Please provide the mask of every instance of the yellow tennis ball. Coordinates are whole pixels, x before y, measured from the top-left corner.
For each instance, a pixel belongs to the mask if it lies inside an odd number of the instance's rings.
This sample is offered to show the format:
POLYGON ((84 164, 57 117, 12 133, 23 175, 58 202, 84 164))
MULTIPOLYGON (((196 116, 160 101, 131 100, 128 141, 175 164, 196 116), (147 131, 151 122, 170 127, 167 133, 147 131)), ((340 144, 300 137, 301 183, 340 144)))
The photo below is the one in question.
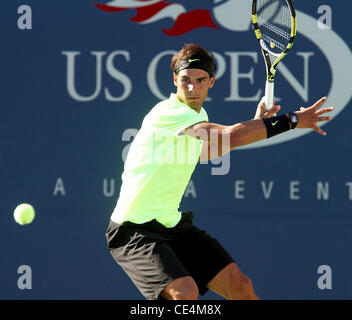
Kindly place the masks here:
POLYGON ((35 216, 35 211, 32 205, 25 203, 24 203, 17 206, 14 211, 14 217, 15 221, 21 225, 23 225, 28 224, 32 222, 35 216))
POLYGON ((275 48, 275 43, 273 42, 270 43, 271 48, 275 48))

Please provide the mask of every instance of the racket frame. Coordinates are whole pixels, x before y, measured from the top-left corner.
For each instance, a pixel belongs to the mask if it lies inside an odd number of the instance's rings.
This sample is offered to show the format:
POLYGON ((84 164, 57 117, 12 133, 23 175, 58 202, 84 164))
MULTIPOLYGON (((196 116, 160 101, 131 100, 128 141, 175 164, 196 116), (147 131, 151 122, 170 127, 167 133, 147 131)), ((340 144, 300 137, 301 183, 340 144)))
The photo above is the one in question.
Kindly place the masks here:
POLYGON ((265 107, 269 110, 273 107, 274 93, 274 82, 277 69, 279 64, 282 60, 285 57, 292 47, 296 36, 297 30, 297 19, 295 9, 291 0, 285 0, 290 11, 291 15, 291 37, 289 42, 285 50, 280 54, 275 53, 270 50, 263 39, 262 34, 259 28, 258 22, 257 7, 257 0, 253 0, 252 5, 252 22, 255 34, 259 42, 262 54, 265 62, 266 68, 266 72, 267 76, 265 88, 265 107), (276 58, 272 63, 271 63, 270 54, 276 58))

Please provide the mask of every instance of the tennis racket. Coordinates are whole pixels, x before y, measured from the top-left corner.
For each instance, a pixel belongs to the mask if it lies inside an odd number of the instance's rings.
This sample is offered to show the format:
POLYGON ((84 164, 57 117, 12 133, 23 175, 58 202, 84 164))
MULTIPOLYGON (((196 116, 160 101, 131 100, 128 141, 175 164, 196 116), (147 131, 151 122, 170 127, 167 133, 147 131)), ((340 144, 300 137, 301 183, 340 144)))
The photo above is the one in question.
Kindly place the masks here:
POLYGON ((260 46, 264 59, 266 65, 267 77, 265 89, 265 105, 268 110, 273 107, 274 93, 274 85, 275 75, 279 64, 292 47, 296 36, 297 24, 296 13, 291 0, 253 0, 252 7, 252 21, 256 37, 259 41, 260 46))

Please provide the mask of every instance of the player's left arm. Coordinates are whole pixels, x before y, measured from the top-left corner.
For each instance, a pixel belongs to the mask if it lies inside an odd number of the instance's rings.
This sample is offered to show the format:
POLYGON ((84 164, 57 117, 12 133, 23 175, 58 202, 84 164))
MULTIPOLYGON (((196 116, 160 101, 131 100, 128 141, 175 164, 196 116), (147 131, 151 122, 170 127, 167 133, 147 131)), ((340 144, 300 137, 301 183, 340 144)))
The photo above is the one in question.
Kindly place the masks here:
MULTIPOLYGON (((221 157, 225 155, 233 149, 229 144, 222 143, 211 141, 203 141, 203 144, 201 154, 199 158, 199 162, 207 161, 213 159, 221 157)), ((278 105, 274 105, 270 110, 267 110, 264 103, 264 98, 258 104, 255 115, 253 119, 257 120, 267 118, 273 117, 282 107, 278 105)))
MULTIPOLYGON (((275 125, 278 121, 287 122, 280 117, 272 117, 270 113, 276 113, 281 107, 275 106, 268 111, 264 111, 265 105, 260 101, 254 120, 238 123, 231 126, 226 126, 218 124, 202 122, 186 129, 185 133, 202 140, 205 142, 202 151, 200 161, 207 160, 206 155, 208 154, 209 159, 220 157, 226 154, 236 147, 243 146, 275 135, 287 131, 286 125, 278 131, 273 129, 275 125), (274 125, 271 121, 272 127, 265 122, 266 118, 275 120, 274 125), (215 132, 215 137, 210 134, 215 132)), ((334 107, 320 108, 328 99, 324 96, 311 106, 306 108, 301 107, 299 111, 294 112, 298 118, 297 128, 304 129, 313 129, 321 135, 326 135, 326 132, 321 129, 317 124, 323 121, 329 121, 333 118, 330 116, 325 116, 325 114, 333 111, 334 107)))
POLYGON ((203 141, 203 144, 200 156, 198 161, 200 162, 204 162, 209 160, 218 158, 223 156, 230 152, 233 148, 231 148, 229 144, 219 144, 208 141, 203 141))

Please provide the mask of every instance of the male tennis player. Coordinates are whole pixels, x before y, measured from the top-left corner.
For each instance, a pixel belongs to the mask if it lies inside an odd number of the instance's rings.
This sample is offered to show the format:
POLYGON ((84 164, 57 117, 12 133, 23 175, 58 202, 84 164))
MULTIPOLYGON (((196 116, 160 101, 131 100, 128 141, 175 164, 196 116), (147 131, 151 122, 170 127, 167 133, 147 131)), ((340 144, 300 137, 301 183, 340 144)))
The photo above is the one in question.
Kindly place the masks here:
POLYGON ((207 159, 213 155, 220 156, 237 147, 271 137, 294 128, 312 128, 322 134, 326 134, 316 124, 321 121, 327 121, 332 118, 322 116, 334 108, 319 109, 327 98, 321 99, 309 108, 302 108, 298 111, 275 117, 281 106, 275 106, 267 112, 263 103, 259 103, 254 119, 229 126, 209 122, 207 114, 202 106, 210 88, 214 86, 216 65, 212 54, 197 44, 187 44, 172 59, 173 80, 178 92, 155 106, 145 117, 140 130, 131 145, 125 164, 119 198, 106 233, 109 249, 113 257, 131 279, 146 299, 192 300, 197 299, 199 294, 204 295, 209 289, 227 299, 258 299, 250 279, 242 273, 233 259, 217 240, 192 224, 193 212, 179 212, 179 205, 190 178, 199 159, 207 159))

